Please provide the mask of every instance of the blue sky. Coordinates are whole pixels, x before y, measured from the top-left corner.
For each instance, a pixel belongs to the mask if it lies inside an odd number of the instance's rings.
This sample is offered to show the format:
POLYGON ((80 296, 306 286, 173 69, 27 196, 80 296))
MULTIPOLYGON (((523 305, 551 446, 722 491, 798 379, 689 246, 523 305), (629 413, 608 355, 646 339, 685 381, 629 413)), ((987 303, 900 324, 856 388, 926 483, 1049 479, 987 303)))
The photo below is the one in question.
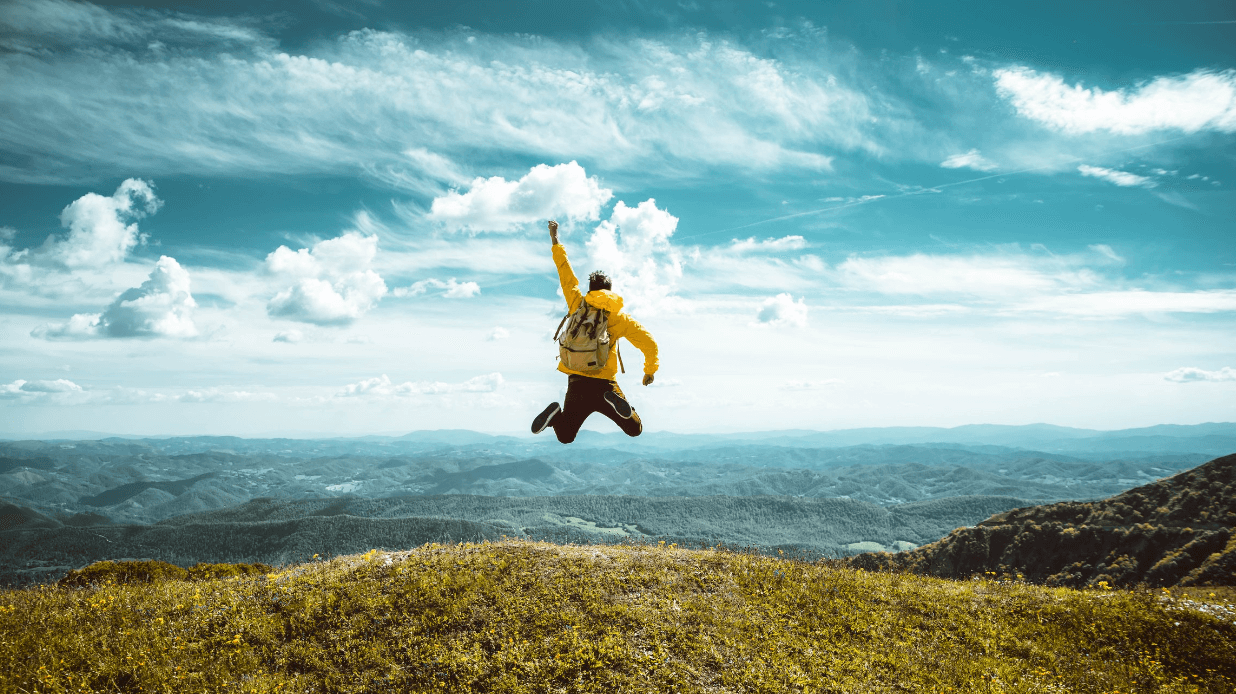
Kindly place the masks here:
POLYGON ((133 434, 335 435, 449 428, 515 433, 564 388, 550 337, 562 311, 543 221, 557 217, 576 271, 609 270, 629 309, 660 341, 663 365, 654 387, 638 387, 639 353, 626 349, 626 388, 650 430, 691 431, 1040 422, 1099 428, 1236 420, 1236 13, 1228 3, 797 3, 781 2, 433 3, 335 2, 99 3, 23 0, 0 4, 0 435, 86 430, 133 434))

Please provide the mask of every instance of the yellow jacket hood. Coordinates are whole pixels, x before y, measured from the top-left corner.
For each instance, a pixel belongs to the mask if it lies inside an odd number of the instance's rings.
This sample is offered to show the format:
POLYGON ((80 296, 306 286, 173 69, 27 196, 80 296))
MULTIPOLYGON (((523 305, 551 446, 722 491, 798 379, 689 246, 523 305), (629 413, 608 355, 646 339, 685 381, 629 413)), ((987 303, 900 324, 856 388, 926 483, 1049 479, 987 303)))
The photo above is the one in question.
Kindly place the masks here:
POLYGON ((610 290, 594 290, 589 292, 584 296, 584 300, 592 307, 608 311, 613 314, 617 314, 622 310, 623 304, 623 298, 610 290))

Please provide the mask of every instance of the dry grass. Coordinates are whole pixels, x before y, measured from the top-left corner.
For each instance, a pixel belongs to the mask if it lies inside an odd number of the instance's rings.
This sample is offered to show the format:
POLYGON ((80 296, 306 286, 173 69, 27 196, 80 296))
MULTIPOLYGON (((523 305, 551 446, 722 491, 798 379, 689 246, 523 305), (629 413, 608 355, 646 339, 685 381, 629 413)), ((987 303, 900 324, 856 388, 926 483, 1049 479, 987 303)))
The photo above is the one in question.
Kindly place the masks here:
POLYGON ((1228 597, 1207 598, 1221 610, 1208 612, 1161 592, 1052 589, 999 580, 949 581, 908 575, 886 574, 738 553, 659 546, 566 546, 506 540, 495 544, 429 545, 407 552, 377 552, 293 566, 262 576, 80 588, 48 587, 0 593, 0 690, 16 692, 136 691, 335 692, 404 691, 553 692, 1232 692, 1236 670, 1236 630, 1228 597))

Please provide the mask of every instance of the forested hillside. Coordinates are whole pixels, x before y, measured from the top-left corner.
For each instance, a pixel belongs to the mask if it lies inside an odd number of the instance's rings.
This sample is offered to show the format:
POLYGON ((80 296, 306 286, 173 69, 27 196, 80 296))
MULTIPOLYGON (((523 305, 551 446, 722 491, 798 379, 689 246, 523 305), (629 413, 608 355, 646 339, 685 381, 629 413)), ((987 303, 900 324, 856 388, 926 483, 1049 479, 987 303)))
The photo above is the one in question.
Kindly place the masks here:
POLYGON ((291 501, 260 499, 229 509, 181 516, 152 525, 66 525, 25 508, 0 507, 0 518, 9 518, 9 528, 0 532, 0 586, 52 580, 71 570, 101 559, 134 558, 163 560, 185 566, 200 562, 258 562, 279 565, 319 555, 328 556, 375 547, 402 548, 430 541, 453 542, 516 537, 575 543, 607 543, 662 540, 697 546, 721 544, 818 556, 841 556, 861 550, 888 548, 905 549, 933 540, 959 525, 971 524, 999 511, 1023 505, 1022 500, 1000 497, 960 497, 886 507, 849 499, 804 499, 784 497, 606 497, 602 496, 496 497, 449 495, 361 499, 356 498, 291 501))
POLYGON ((959 528, 945 538, 911 552, 896 554, 864 554, 850 560, 857 566, 868 568, 903 569, 940 576, 959 577, 988 572, 1024 576, 1029 580, 1054 585, 1080 586, 1089 585, 1127 586, 1142 583, 1153 585, 1236 585, 1236 455, 1230 455, 1160 481, 1130 490, 1105 500, 1087 503, 1067 502, 1002 512, 972 528, 959 528))
POLYGON ((1004 496, 1035 502, 1101 498, 1209 460, 1196 454, 1088 460, 1062 455, 984 445, 866 445, 828 449, 717 441, 694 449, 640 445, 626 448, 566 447, 537 440, 500 438, 479 444, 457 432, 445 438, 464 442, 455 444, 416 440, 295 441, 234 439, 223 437, 134 441, 0 442, 0 499, 64 521, 85 513, 120 523, 150 523, 188 513, 226 508, 260 497, 291 499, 457 494, 517 497, 564 495, 641 496, 789 496, 813 498, 847 498, 887 505, 960 496, 1004 496))

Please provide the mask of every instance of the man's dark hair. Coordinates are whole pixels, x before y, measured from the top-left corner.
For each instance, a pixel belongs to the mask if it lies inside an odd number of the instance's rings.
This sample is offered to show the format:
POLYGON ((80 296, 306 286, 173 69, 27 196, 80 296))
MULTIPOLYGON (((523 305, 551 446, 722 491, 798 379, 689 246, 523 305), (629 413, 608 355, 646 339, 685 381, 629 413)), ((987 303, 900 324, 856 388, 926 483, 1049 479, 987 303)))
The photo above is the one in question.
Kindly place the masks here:
POLYGON ((609 277, 603 271, 597 271, 590 274, 589 279, 589 291, 604 290, 608 290, 612 288, 612 283, 609 277))

